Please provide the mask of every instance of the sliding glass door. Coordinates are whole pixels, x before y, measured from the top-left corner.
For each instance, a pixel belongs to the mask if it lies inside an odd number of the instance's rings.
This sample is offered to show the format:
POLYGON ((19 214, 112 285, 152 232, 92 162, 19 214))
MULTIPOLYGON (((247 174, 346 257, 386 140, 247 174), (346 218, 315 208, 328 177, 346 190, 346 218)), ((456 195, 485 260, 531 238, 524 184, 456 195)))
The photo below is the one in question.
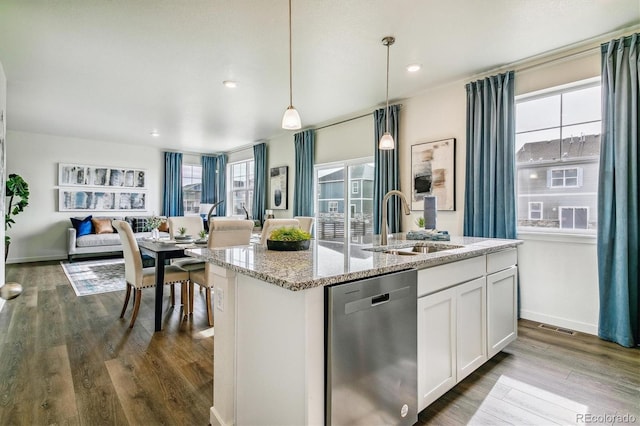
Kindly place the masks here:
POLYGON ((315 236, 324 246, 341 245, 348 241, 352 244, 368 244, 372 243, 373 225, 373 199, 374 165, 373 158, 368 158, 322 165, 316 165, 315 170, 315 205, 316 217, 315 236))

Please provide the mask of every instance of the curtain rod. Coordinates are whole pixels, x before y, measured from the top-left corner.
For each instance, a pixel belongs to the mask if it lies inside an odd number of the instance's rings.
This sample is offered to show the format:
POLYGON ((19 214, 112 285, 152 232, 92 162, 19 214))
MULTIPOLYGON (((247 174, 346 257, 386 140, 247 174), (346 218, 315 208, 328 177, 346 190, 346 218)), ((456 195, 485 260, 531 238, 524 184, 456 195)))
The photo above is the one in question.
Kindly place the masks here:
POLYGON ((600 50, 601 44, 634 32, 640 30, 640 25, 635 25, 623 29, 607 33, 593 38, 560 48, 494 68, 471 76, 465 79, 466 82, 470 82, 508 70, 513 70, 518 72, 522 72, 554 64, 581 57, 600 50), (582 48, 580 51, 571 51, 582 48))
MULTIPOLYGON (((372 115, 375 110, 374 111, 349 118, 336 122, 328 124, 318 127, 307 129, 310 130, 319 130, 338 125, 342 124, 362 118, 372 115)), ((392 104, 399 106, 400 108, 404 105, 402 104, 392 104)))

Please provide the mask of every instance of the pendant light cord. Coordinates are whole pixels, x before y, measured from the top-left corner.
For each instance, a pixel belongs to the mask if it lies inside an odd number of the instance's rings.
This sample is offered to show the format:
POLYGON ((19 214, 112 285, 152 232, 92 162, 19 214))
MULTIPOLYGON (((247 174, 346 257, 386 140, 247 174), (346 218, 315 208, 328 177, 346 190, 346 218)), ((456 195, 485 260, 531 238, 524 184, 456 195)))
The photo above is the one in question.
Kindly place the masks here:
POLYGON ((291 0, 289 0, 289 74, 290 95, 290 107, 293 105, 292 100, 292 21, 291 4, 291 0))
POLYGON ((386 111, 385 109, 386 117, 386 132, 389 132, 389 58, 390 44, 387 44, 387 62, 386 67, 387 65, 386 72, 386 111))

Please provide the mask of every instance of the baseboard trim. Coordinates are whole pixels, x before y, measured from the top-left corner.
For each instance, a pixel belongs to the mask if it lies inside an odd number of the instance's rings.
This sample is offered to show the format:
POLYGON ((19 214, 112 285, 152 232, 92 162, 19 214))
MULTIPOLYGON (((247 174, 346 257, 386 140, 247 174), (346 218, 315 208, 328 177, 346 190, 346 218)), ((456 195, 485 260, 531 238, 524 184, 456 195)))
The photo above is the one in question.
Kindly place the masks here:
POLYGON ((222 421, 221 417, 215 408, 214 406, 210 407, 210 425, 215 426, 228 426, 222 421))
POLYGON ((593 335, 597 335, 597 325, 581 322, 559 317, 539 313, 526 310, 521 310, 520 314, 521 318, 537 322, 539 322, 580 332, 593 335))
POLYGON ((6 264, 22 263, 37 262, 50 261, 54 261, 67 260, 67 255, 53 255, 51 256, 39 256, 31 257, 11 258, 7 259, 6 264))

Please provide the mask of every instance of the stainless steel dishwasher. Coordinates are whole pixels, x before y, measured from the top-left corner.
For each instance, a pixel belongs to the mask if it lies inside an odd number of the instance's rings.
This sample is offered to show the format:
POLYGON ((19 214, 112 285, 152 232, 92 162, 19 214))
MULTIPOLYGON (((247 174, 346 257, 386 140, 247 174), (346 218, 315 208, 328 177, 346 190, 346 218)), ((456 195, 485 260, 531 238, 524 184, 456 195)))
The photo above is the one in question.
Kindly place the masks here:
POLYGON ((330 425, 412 425, 417 422, 417 270, 408 270, 325 288, 325 317, 327 325, 325 335, 325 424, 330 425))

